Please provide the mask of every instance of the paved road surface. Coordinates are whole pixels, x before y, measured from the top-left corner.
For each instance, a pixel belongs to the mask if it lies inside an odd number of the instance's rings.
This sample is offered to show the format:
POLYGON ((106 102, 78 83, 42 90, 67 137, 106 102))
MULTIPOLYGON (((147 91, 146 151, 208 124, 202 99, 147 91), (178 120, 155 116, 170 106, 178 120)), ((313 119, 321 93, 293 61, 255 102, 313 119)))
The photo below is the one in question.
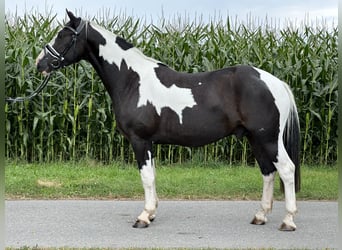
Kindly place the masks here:
POLYGON ((59 200, 57 201, 6 201, 6 245, 15 247, 26 246, 55 247, 109 247, 113 248, 134 247, 174 247, 205 248, 209 247, 220 248, 253 248, 270 247, 286 249, 293 248, 337 248, 338 213, 337 202, 298 202, 299 213, 296 217, 297 231, 293 232, 281 232, 277 230, 284 215, 284 202, 275 202, 272 214, 268 217, 269 223, 263 226, 249 225, 250 221, 259 206, 259 202, 249 201, 160 201, 157 218, 148 229, 132 229, 132 223, 143 207, 143 201, 87 201, 59 200))

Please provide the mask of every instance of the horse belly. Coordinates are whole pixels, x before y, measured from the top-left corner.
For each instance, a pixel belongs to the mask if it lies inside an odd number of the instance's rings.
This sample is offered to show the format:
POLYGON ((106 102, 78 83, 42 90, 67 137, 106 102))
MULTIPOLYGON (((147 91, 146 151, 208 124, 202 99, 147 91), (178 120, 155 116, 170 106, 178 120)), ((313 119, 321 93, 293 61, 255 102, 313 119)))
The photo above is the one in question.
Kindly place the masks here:
POLYGON ((173 144, 185 146, 202 146, 216 141, 220 139, 225 137, 230 134, 232 129, 224 121, 224 119, 219 119, 209 115, 205 116, 192 116, 190 117, 184 116, 184 123, 180 124, 176 119, 168 119, 161 123, 158 132, 154 141, 155 143, 166 144, 173 144))

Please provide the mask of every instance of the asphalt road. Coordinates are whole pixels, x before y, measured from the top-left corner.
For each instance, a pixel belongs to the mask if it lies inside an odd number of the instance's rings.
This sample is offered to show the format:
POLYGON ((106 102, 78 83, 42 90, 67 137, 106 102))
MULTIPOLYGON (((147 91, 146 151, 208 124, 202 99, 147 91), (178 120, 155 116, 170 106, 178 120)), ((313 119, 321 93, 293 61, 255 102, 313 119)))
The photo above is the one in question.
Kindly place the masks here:
POLYGON ((271 247, 284 249, 297 248, 337 248, 338 215, 337 202, 298 202, 299 214, 294 218, 297 225, 297 232, 280 232, 278 228, 285 213, 284 202, 275 202, 272 214, 268 216, 269 221, 266 225, 260 226, 248 224, 259 206, 259 202, 251 201, 160 201, 157 217, 148 229, 135 229, 131 226, 143 207, 143 201, 88 201, 82 200, 30 201, 6 201, 6 246, 19 247, 25 246, 54 247, 108 247, 113 248, 140 247, 148 247, 173 248, 178 247, 201 248, 267 248, 271 247))

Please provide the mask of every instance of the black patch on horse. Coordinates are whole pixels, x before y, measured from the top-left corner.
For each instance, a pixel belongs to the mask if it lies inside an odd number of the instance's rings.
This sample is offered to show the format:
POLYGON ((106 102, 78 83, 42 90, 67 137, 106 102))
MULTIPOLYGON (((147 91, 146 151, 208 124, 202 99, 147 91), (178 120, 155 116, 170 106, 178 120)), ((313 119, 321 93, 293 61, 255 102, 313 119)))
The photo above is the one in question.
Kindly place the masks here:
POLYGON ((118 36, 116 38, 116 42, 120 47, 121 49, 126 50, 127 50, 133 47, 133 45, 122 38, 118 36))

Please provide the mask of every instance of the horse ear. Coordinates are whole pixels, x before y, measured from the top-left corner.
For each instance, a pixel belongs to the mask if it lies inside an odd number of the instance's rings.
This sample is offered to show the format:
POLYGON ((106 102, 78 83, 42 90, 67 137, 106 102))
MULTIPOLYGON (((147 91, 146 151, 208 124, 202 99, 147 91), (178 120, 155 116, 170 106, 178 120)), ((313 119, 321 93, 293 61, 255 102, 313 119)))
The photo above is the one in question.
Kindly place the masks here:
POLYGON ((67 14, 70 19, 70 21, 73 23, 79 18, 75 17, 75 16, 72 12, 67 9, 66 10, 67 14))

